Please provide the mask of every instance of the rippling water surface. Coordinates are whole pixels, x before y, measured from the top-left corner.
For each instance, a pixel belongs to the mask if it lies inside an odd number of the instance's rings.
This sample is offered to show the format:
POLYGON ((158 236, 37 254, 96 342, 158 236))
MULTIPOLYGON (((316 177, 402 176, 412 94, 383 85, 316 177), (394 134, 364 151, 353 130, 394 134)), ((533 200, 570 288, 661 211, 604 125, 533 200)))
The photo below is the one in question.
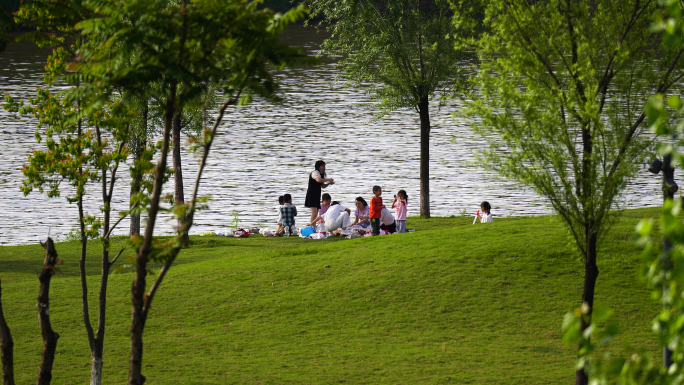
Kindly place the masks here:
MULTIPOLYGON (((352 208, 355 196, 370 198, 372 185, 382 185, 385 199, 389 201, 398 189, 405 189, 409 196, 409 215, 418 215, 419 177, 419 117, 414 110, 397 111, 371 124, 375 111, 359 104, 364 102, 364 89, 346 88, 335 80, 336 71, 333 61, 324 61, 320 66, 287 70, 280 74, 285 100, 280 106, 257 101, 246 107, 234 110, 226 116, 214 144, 199 192, 211 197, 209 208, 197 215, 192 234, 225 229, 237 213, 241 226, 264 225, 274 227, 277 217, 276 208, 278 195, 290 193, 299 211, 298 224, 306 223, 309 214, 303 206, 309 173, 317 159, 325 159, 329 176, 337 182, 325 191, 352 208)), ((474 155, 485 143, 469 130, 467 123, 452 116, 460 106, 454 101, 438 109, 433 100, 430 165, 431 175, 431 209, 434 216, 459 215, 464 208, 472 216, 483 199, 492 203, 494 216, 546 214, 552 211, 545 200, 529 189, 499 178, 474 164, 474 155)), ((7 245, 35 242, 46 237, 49 230, 54 238, 63 239, 77 223, 76 207, 67 203, 64 198, 50 199, 36 191, 25 198, 19 189, 22 178, 21 168, 31 150, 39 147, 34 138, 35 121, 0 110, 0 244, 7 245)), ((34 94, 42 79, 42 70, 48 51, 23 44, 10 46, 0 57, 0 94, 7 92, 24 99, 34 94)), ((629 185, 626 207, 657 206, 660 201, 658 178, 645 172, 629 185)), ((287 33, 291 43, 303 46, 314 53, 322 37, 309 29, 294 27, 287 33)), ((129 178, 124 171, 119 191, 113 202, 113 211, 124 210, 127 206, 129 178)), ((197 164, 196 158, 186 152, 184 162, 187 197, 197 164)), ((97 192, 92 192, 86 203, 89 213, 98 213, 97 192)), ((160 233, 171 233, 173 224, 168 217, 161 221, 160 233)), ((129 224, 125 219, 114 234, 127 234, 129 224)), ((169 193, 174 186, 171 182, 166 188, 169 193)))

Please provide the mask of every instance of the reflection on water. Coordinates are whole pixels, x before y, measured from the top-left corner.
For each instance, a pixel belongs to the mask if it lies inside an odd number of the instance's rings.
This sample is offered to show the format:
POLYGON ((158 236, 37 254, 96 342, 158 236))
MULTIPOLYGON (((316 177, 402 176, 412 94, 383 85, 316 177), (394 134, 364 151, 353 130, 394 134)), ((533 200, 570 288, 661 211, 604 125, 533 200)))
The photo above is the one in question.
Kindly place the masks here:
MULTIPOLYGON (((303 205, 309 173, 317 159, 326 160, 328 173, 337 183, 326 190, 333 198, 351 207, 356 196, 370 197, 372 185, 382 185, 385 199, 390 201, 398 189, 405 189, 409 196, 409 215, 418 215, 419 178, 419 115, 413 110, 397 111, 377 122, 370 123, 376 111, 360 104, 364 102, 364 90, 346 88, 334 81, 336 72, 333 63, 325 62, 313 68, 288 70, 279 75, 283 85, 285 100, 281 105, 272 105, 257 101, 248 106, 235 109, 224 119, 220 135, 216 138, 202 182, 201 194, 211 196, 209 209, 197 214, 192 234, 225 229, 233 218, 233 211, 237 211, 242 226, 265 225, 275 226, 277 197, 289 192, 299 209, 298 225, 305 224, 309 216, 303 205)), ((494 216, 545 214, 551 211, 546 201, 529 189, 498 178, 474 164, 474 153, 487 143, 471 132, 465 122, 452 116, 459 106, 455 101, 440 108, 432 107, 431 164, 431 213, 436 216, 459 215, 464 208, 472 216, 479 207, 479 202, 486 199, 492 204, 494 216)), ((62 198, 50 199, 37 192, 24 198, 19 189, 22 179, 21 168, 29 152, 36 147, 33 120, 0 110, 0 232, 0 244, 6 245, 36 242, 49 234, 63 238, 76 224, 76 208, 62 198)), ((27 44, 12 45, 0 57, 0 90, 21 98, 31 97, 41 80, 41 73, 47 52, 27 44)), ((660 203, 659 179, 644 172, 629 186, 626 207, 656 206, 660 203)), ((291 42, 315 52, 322 36, 295 26, 288 35, 291 42)), ((113 199, 113 211, 126 209, 129 178, 122 172, 122 187, 113 199)), ((187 197, 197 164, 195 156, 186 153, 184 164, 187 197)), ((94 190, 85 205, 90 213, 99 213, 94 190)), ((171 233, 173 224, 168 217, 159 222, 162 233, 171 233)), ((128 222, 124 220, 115 234, 127 234, 128 222)))

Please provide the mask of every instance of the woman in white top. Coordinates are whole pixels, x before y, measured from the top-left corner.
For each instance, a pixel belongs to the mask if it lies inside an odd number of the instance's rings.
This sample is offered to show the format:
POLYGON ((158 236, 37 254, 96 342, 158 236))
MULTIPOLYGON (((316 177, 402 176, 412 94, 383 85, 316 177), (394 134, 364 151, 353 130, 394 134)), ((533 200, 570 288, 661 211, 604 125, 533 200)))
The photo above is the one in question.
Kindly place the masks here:
POLYGON ((350 218, 351 210, 342 206, 337 201, 333 201, 325 214, 317 216, 311 223, 317 223, 320 219, 324 219, 326 231, 331 232, 339 228, 349 227, 351 224, 350 218))

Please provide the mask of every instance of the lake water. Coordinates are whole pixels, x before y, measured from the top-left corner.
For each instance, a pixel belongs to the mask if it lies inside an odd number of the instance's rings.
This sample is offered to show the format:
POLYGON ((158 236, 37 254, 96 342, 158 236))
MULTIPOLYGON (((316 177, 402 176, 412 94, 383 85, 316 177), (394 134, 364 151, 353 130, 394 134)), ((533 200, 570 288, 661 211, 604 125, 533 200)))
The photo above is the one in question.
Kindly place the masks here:
MULTIPOLYGON (((362 196, 369 199, 373 184, 382 186, 385 200, 391 200, 398 189, 405 189, 409 196, 408 215, 419 215, 419 117, 414 110, 397 111, 371 124, 375 112, 372 108, 359 105, 366 101, 363 89, 347 88, 335 81, 336 71, 334 62, 328 60, 317 66, 303 69, 289 69, 280 74, 285 100, 280 106, 258 101, 227 114, 214 143, 199 194, 211 196, 209 208, 197 214, 192 234, 226 229, 236 214, 242 227, 263 225, 275 228, 277 197, 289 192, 299 210, 298 226, 308 222, 309 212, 303 205, 309 173, 318 158, 326 161, 328 175, 337 181, 325 191, 352 209, 355 197, 362 196)), ((433 216, 459 215, 463 209, 472 217, 483 199, 492 203, 494 217, 546 214, 552 212, 547 202, 528 188, 501 179, 474 163, 474 155, 487 143, 471 132, 467 122, 453 116, 460 106, 456 101, 438 109, 436 101, 432 101, 431 119, 432 123, 430 166, 431 212, 433 216)), ((39 147, 34 138, 35 121, 0 110, 0 245, 10 245, 37 242, 49 234, 61 240, 78 224, 76 206, 68 204, 64 198, 49 199, 36 191, 25 198, 19 189, 22 179, 21 169, 32 149, 39 147)), ((0 94, 7 92, 20 99, 32 96, 41 83, 43 66, 48 52, 28 44, 16 44, 0 55, 0 94)), ((645 170, 629 185, 625 207, 658 206, 661 201, 659 177, 652 175, 645 170)), ((315 52, 323 38, 311 30, 296 26, 287 32, 289 41, 315 52)), ((117 212, 128 207, 129 176, 122 172, 121 187, 113 200, 113 211, 117 212)), ((197 163, 195 156, 184 152, 184 180, 188 197, 197 163)), ((173 224, 169 217, 158 222, 158 234, 172 233, 173 224)), ((95 198, 100 192, 94 191, 86 202, 87 212, 100 213, 95 198)), ((128 224, 125 219, 113 234, 128 234, 128 224)), ((169 183, 165 191, 172 192, 173 183, 169 183)))

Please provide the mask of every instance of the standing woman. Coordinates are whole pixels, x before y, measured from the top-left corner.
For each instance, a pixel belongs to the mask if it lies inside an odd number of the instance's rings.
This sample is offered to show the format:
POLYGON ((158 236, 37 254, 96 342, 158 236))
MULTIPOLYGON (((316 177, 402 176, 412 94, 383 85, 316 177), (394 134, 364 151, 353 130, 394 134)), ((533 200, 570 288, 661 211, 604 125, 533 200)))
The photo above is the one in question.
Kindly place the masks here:
POLYGON ((322 188, 325 188, 330 185, 334 184, 334 180, 331 178, 326 178, 325 169, 325 161, 320 160, 315 163, 315 170, 309 174, 308 187, 305 202, 305 207, 311 208, 311 223, 314 223, 313 220, 318 217, 318 212, 321 206, 321 192, 322 188))

